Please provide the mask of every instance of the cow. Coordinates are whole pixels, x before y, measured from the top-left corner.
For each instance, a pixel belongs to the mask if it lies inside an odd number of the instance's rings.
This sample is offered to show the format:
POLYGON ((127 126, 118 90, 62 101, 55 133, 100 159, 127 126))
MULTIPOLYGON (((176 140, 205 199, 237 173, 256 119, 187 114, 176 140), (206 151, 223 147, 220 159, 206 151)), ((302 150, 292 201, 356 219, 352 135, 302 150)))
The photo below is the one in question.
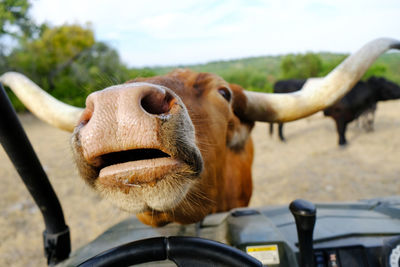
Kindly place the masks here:
MULTIPOLYGON (((274 93, 290 93, 298 91, 303 87, 306 81, 306 79, 290 79, 286 80, 282 80, 278 81, 274 84, 274 93)), ((287 141, 286 140, 283 134, 283 123, 279 122, 281 123, 278 123, 278 131, 279 139, 283 142, 287 141)), ((269 123, 269 132, 272 137, 273 131, 273 123, 269 123)))
POLYGON ((347 141, 345 135, 347 124, 357 118, 362 114, 369 113, 375 110, 378 102, 379 101, 391 100, 400 98, 400 87, 396 84, 382 77, 371 77, 365 82, 361 81, 356 84, 352 90, 336 103, 323 111, 325 116, 332 117, 336 125, 338 136, 338 144, 341 146, 347 145, 347 141))
POLYGON ((28 108, 40 118, 60 128, 72 131, 71 146, 78 170, 84 181, 103 197, 121 208, 137 215, 140 221, 151 226, 161 226, 171 222, 186 224, 201 221, 206 215, 248 205, 252 192, 251 166, 253 159, 253 142, 250 134, 255 122, 286 122, 306 117, 331 105, 345 94, 360 78, 377 57, 390 48, 400 48, 400 41, 384 38, 372 41, 350 56, 322 80, 308 79, 300 93, 272 94, 247 91, 237 84, 231 84, 214 74, 179 69, 165 75, 148 78, 139 78, 95 92, 87 97, 86 107, 82 109, 64 104, 50 96, 22 74, 11 72, 1 76, 0 81, 10 87, 28 108))
MULTIPOLYGON (((356 119, 360 119, 359 124, 367 131, 372 131, 373 129, 374 114, 377 106, 377 102, 387 100, 400 98, 400 90, 398 86, 392 82, 385 79, 386 78, 371 77, 366 82, 360 81, 338 102, 323 111, 324 115, 332 117, 335 121, 338 134, 338 142, 340 146, 346 145, 347 141, 345 135, 347 124, 356 119)), ((300 90, 306 81, 305 79, 291 79, 287 80, 282 80, 275 83, 274 88, 274 93, 285 93, 294 92, 300 90)), ((278 123, 278 132, 280 140, 285 142, 285 138, 283 134, 283 123, 278 123)), ((273 124, 270 122, 270 135, 273 135, 273 124)))

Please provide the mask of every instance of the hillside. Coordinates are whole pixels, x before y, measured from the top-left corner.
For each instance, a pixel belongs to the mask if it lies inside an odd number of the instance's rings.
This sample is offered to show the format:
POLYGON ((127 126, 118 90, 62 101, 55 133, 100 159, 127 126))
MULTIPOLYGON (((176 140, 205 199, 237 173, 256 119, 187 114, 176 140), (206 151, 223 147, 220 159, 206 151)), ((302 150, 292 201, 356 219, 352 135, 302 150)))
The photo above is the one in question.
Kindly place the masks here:
MULTIPOLYGON (((256 90, 267 91, 271 89, 273 84, 282 77, 281 69, 280 65, 282 60, 286 55, 278 56, 264 56, 231 60, 210 62, 206 64, 190 65, 185 65, 151 68, 150 70, 159 75, 167 73, 176 68, 188 68, 202 72, 210 72, 218 74, 228 81, 240 84, 250 90, 256 90)), ((381 56, 368 71, 365 77, 373 75, 383 76, 395 82, 400 84, 400 52, 390 52, 381 56)), ((347 56, 344 54, 338 54, 326 52, 317 53, 321 60, 323 65, 323 70, 319 76, 323 76, 343 60, 347 56)))

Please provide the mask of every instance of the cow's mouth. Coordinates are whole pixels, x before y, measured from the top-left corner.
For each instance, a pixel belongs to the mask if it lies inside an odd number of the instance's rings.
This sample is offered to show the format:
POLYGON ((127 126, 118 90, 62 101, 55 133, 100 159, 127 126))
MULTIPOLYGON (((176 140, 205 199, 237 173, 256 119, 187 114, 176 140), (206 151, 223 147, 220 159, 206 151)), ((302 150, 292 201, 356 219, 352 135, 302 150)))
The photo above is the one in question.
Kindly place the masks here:
POLYGON ((173 158, 168 154, 158 149, 134 149, 132 150, 108 153, 100 156, 101 162, 99 176, 99 182, 105 185, 134 186, 140 186, 144 184, 154 185, 159 180, 164 178, 168 174, 172 172, 183 163, 182 162, 173 158))
POLYGON ((101 165, 101 169, 112 165, 136 161, 153 159, 164 158, 170 158, 171 156, 164 152, 158 149, 131 149, 133 150, 122 151, 109 153, 104 155, 100 156, 102 164, 101 165))

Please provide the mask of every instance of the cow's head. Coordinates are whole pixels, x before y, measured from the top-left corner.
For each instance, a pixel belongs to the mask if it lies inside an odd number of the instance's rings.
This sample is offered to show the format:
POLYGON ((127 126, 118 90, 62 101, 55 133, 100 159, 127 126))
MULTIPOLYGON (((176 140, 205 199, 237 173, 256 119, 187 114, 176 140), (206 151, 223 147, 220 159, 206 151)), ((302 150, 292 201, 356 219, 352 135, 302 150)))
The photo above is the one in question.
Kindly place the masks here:
POLYGON ((72 137, 72 146, 79 171, 86 182, 103 196, 122 208, 134 213, 140 213, 143 221, 148 213, 150 224, 161 224, 172 219, 184 223, 198 220, 215 209, 218 194, 222 191, 227 153, 242 153, 253 123, 241 120, 239 115, 244 113, 245 97, 242 88, 230 84, 214 74, 193 72, 189 70, 177 70, 169 74, 145 79, 140 78, 93 93, 87 99, 85 108, 72 137))
POLYGON ((327 107, 347 93, 378 56, 389 48, 400 47, 399 42, 389 39, 378 39, 368 44, 347 59, 323 79, 309 79, 300 91, 292 94, 268 94, 245 91, 239 86, 228 83, 214 74, 193 72, 188 70, 178 70, 166 75, 130 81, 124 84, 113 86, 91 94, 87 99, 86 108, 82 111, 73 107, 68 107, 58 114, 42 110, 54 106, 54 110, 59 110, 59 104, 55 99, 30 106, 32 95, 25 102, 26 93, 18 93, 18 88, 31 88, 39 98, 48 98, 42 92, 38 93, 37 88, 19 74, 9 73, 2 76, 0 80, 12 87, 32 111, 52 123, 69 130, 73 129, 72 146, 79 171, 86 182, 99 193, 123 209, 136 213, 143 222, 154 225, 161 225, 172 221, 187 223, 198 221, 209 213, 247 205, 251 194, 251 167, 253 147, 249 134, 255 121, 285 122, 305 117, 327 107))

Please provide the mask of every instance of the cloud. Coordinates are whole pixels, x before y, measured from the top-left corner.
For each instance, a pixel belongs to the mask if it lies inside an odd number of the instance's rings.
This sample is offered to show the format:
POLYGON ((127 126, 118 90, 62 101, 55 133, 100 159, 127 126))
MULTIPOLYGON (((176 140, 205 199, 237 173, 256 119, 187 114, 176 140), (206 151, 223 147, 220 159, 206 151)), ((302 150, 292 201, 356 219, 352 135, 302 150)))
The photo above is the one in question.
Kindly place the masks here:
POLYGON ((174 0, 169 1, 75 0, 64 1, 58 0, 38 0, 33 2, 33 16, 40 22, 47 21, 55 25, 78 22, 82 24, 89 21, 93 23, 97 39, 107 42, 118 49, 124 61, 133 66, 198 63, 213 60, 293 52, 318 51, 349 52, 353 51, 369 40, 382 36, 400 38, 398 14, 400 10, 400 2, 396 0, 387 0, 383 3, 379 0, 329 0, 323 1, 311 0, 249 1, 241 0, 223 1, 201 0, 188 1, 174 0))

